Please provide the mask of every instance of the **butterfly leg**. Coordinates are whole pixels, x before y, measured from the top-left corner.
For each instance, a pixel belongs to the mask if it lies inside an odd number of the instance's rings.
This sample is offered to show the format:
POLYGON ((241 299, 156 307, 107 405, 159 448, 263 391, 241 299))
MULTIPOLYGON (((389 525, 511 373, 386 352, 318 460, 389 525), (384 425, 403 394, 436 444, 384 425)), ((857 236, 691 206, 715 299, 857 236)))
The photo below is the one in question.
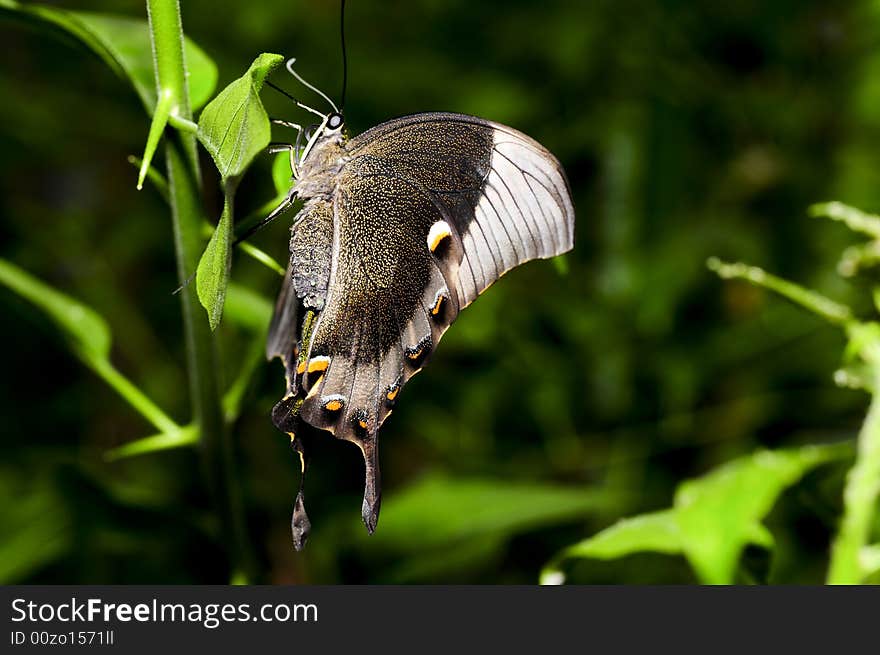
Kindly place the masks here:
POLYGON ((242 235, 237 237, 233 243, 233 248, 241 243, 270 223, 276 218, 293 206, 297 196, 295 189, 292 189, 287 196, 267 217, 263 219, 257 224, 245 231, 242 235))
POLYGON ((268 150, 269 154, 276 154, 282 152, 287 151, 289 155, 289 163, 292 175, 296 179, 300 178, 297 166, 297 155, 296 148, 293 144, 279 143, 274 143, 269 145, 268 150))
POLYGON ((298 124, 289 121, 278 119, 271 119, 271 123, 297 130, 301 132, 303 128, 298 124))

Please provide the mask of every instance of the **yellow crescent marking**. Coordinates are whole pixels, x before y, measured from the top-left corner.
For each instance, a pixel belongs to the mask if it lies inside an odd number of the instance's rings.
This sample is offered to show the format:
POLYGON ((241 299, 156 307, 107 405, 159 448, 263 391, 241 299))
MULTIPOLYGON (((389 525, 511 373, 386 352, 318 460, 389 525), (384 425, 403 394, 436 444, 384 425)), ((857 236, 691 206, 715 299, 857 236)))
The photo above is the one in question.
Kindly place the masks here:
POLYGON ((387 400, 392 401, 396 398, 400 389, 399 385, 393 389, 388 391, 386 395, 387 400))
POLYGON ((421 346, 416 349, 408 352, 406 354, 409 359, 414 361, 418 359, 423 349, 421 346))
POLYGON ((367 422, 364 420, 362 419, 358 421, 359 424, 362 429, 366 429, 367 427, 367 422))
POLYGON ((325 371, 328 367, 330 362, 329 357, 323 356, 319 356, 310 360, 308 364, 308 372, 311 373, 318 371, 325 371))
POLYGON ((427 242, 429 249, 432 253, 436 250, 443 241, 451 236, 451 231, 449 226, 446 222, 441 220, 434 223, 431 227, 427 238, 427 242))
POLYGON ((327 402, 324 406, 326 410, 331 411, 339 411, 342 407, 342 401, 334 399, 327 402))
POLYGON ((431 314, 434 316, 438 315, 446 298, 441 293, 438 297, 433 308, 432 307, 431 314))
POLYGON ((296 370, 298 374, 302 374, 305 373, 306 369, 306 361, 304 360, 300 362, 299 362, 296 370))
POLYGON ((294 433, 292 432, 287 432, 288 436, 289 435, 291 443, 293 443, 295 439, 296 438, 294 433))

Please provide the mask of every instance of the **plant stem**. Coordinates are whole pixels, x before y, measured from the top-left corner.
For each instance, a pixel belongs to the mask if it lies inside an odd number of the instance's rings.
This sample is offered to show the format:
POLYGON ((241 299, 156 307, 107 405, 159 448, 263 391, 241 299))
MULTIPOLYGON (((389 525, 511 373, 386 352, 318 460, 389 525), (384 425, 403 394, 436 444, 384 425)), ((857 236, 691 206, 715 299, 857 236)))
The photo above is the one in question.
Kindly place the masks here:
POLYGON ((875 239, 880 238, 880 216, 866 213, 856 208, 835 201, 833 202, 814 204, 809 209, 809 213, 813 216, 823 216, 843 223, 853 231, 865 234, 875 239))
MULTIPOLYGON (((180 293, 187 353, 189 382, 195 423, 198 427, 204 469, 221 521, 223 542, 229 544, 232 572, 231 577, 252 579, 252 566, 231 442, 223 417, 216 343, 197 298, 196 284, 188 284, 180 293)), ((196 269, 204 244, 201 234, 203 215, 199 190, 201 178, 198 162, 196 138, 190 131, 166 133, 166 160, 178 276, 182 285, 196 269)), ((182 120, 192 122, 187 86, 183 46, 183 33, 178 0, 147 0, 158 92, 172 92, 175 102, 171 111, 182 120)))
POLYGON ((137 387, 117 370, 110 362, 104 359, 94 359, 86 362, 94 371, 98 375, 156 428, 162 432, 173 433, 181 429, 171 418, 137 387))
POLYGON ((836 325, 845 326, 852 321, 852 312, 848 307, 832 300, 816 292, 766 272, 761 268, 740 263, 727 263, 715 257, 707 259, 707 267, 723 279, 741 279, 775 292, 795 303, 809 310, 836 325))
MULTIPOLYGON (((844 494, 844 514, 838 535, 833 544, 831 562, 827 580, 829 584, 860 584, 868 572, 862 564, 861 555, 870 538, 871 526, 880 488, 880 396, 876 392, 872 398, 866 418, 859 435, 856 462, 848 474, 844 494)), ((874 389, 880 389, 880 363, 875 362, 871 364, 874 371, 874 389)))

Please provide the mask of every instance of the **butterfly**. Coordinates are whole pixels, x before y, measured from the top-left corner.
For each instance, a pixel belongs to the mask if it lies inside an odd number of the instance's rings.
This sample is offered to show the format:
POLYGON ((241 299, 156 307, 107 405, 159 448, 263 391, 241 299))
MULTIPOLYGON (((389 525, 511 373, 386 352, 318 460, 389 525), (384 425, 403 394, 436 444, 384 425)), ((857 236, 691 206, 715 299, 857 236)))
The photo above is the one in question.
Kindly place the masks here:
POLYGON ((504 273, 528 260, 553 257, 573 248, 574 212, 568 181, 559 161, 538 142, 511 127, 472 116, 453 113, 421 113, 390 120, 349 139, 342 114, 335 109, 326 115, 297 103, 322 118, 310 133, 293 123, 274 121, 300 130, 296 144, 273 147, 289 150, 293 183, 287 197, 267 220, 290 208, 297 197, 305 201, 291 228, 289 263, 268 332, 266 357, 282 359, 287 391, 271 412, 275 426, 290 436, 293 449, 300 455, 302 474, 291 523, 295 549, 302 549, 311 527, 304 506, 304 482, 309 456, 304 423, 357 444, 366 462, 362 517, 370 534, 377 528, 381 494, 377 431, 391 413, 407 381, 424 367, 443 335, 462 310, 504 273))

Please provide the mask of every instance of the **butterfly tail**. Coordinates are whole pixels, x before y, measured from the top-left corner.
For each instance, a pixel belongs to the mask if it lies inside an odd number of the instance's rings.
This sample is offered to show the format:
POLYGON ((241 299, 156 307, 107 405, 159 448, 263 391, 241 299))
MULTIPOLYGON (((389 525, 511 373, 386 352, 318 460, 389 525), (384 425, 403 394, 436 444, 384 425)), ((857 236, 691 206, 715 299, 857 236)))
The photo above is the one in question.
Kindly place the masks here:
POLYGON ((311 529, 311 524, 306 512, 304 504, 304 486, 306 473, 309 461, 304 441, 302 437, 292 439, 292 448, 299 454, 301 465, 301 475, 299 489, 295 500, 291 523, 292 537, 295 549, 300 552, 304 547, 311 529))
POLYGON ((381 476, 378 458, 378 447, 377 434, 374 430, 360 445, 364 456, 365 464, 365 487, 362 508, 362 517, 369 534, 373 534, 377 526, 381 503, 381 476))

